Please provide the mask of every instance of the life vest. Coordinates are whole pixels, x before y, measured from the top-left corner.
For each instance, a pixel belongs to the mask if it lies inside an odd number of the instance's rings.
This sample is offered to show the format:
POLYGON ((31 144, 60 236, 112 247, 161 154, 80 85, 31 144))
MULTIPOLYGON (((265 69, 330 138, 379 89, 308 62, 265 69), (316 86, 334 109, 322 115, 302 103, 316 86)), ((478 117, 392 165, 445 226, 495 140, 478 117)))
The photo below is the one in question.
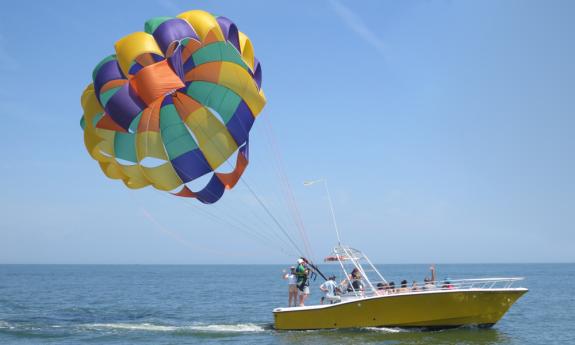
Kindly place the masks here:
POLYGON ((309 281, 305 266, 301 264, 296 268, 297 269, 295 273, 297 277, 297 286, 302 292, 306 286, 309 286, 309 281))

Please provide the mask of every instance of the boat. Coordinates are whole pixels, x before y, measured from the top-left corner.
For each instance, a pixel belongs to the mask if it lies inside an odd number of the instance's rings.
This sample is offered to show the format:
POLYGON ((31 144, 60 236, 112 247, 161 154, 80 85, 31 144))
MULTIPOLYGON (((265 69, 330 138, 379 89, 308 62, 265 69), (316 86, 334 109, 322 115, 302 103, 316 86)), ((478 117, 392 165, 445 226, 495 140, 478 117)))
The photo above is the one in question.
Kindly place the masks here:
POLYGON ((363 252, 345 245, 338 244, 326 260, 338 263, 345 277, 349 277, 352 269, 360 272, 363 288, 355 289, 351 283, 340 296, 341 300, 337 303, 297 307, 277 308, 273 310, 275 330, 302 330, 377 327, 388 327, 438 329, 451 328, 463 326, 491 327, 501 319, 509 309, 528 289, 521 287, 513 287, 524 278, 488 278, 441 281, 429 281, 424 285, 418 285, 398 290, 385 289, 387 282, 382 275, 363 252))

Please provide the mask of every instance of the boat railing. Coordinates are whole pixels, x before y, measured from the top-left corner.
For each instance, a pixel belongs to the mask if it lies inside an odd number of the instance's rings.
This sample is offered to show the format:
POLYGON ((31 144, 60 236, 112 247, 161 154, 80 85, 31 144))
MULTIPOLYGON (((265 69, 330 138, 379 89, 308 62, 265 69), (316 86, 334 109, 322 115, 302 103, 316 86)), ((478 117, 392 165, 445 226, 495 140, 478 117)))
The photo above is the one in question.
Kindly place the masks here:
MULTIPOLYGON (((509 278, 479 278, 469 279, 451 280, 448 282, 455 287, 462 289, 479 288, 486 289, 507 288, 511 288, 514 283, 525 279, 522 277, 513 277, 509 278)), ((442 286, 446 285, 445 281, 440 281, 435 283, 442 286)))
MULTIPOLYGON (((403 288, 401 286, 397 286, 392 290, 388 288, 384 288, 373 291, 366 291, 362 294, 361 293, 355 294, 358 296, 362 295, 367 297, 382 294, 395 294, 421 292, 448 290, 490 289, 503 289, 512 288, 516 282, 524 280, 524 277, 513 277, 509 278, 480 278, 470 279, 448 280, 422 283, 418 282, 403 288)), ((379 283, 386 284, 389 282, 380 281, 382 282, 372 282, 373 286, 378 286, 379 283)))
MULTIPOLYGON (((389 281, 387 281, 375 266, 363 252, 345 245, 338 245, 326 259, 326 261, 335 261, 339 263, 343 273, 346 278, 347 285, 340 288, 346 298, 368 297, 382 294, 381 285, 388 286, 389 281), (361 277, 362 288, 356 290, 350 280, 354 271, 361 277)), ((400 293, 422 292, 432 290, 451 290, 456 289, 460 290, 473 289, 494 289, 511 288, 513 284, 524 279, 521 277, 513 277, 509 278, 482 278, 451 280, 447 278, 443 280, 437 280, 433 282, 413 282, 402 288, 398 283, 393 290, 388 289, 383 289, 383 294, 391 293, 395 294, 400 293)))

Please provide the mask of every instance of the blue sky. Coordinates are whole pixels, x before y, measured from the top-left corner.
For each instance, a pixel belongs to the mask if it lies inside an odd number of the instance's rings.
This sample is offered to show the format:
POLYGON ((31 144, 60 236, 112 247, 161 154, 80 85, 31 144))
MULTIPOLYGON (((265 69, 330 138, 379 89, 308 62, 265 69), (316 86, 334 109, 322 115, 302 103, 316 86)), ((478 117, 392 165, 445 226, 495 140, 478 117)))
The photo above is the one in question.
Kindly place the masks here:
POLYGON ((311 243, 312 256, 319 261, 336 242, 325 193, 320 185, 303 187, 304 180, 327 177, 344 242, 364 250, 379 263, 512 262, 575 262, 575 84, 574 3, 570 1, 347 1, 287 2, 253 1, 190 2, 158 1, 39 2, 32 5, 17 0, 4 4, 0 19, 0 112, 3 122, 0 138, 0 263, 281 263, 294 260, 288 244, 275 239, 281 235, 244 186, 227 193, 221 203, 207 207, 148 189, 132 191, 105 177, 84 149, 79 120, 82 113, 79 98, 98 60, 112 53, 115 40, 140 29, 150 17, 176 14, 191 9, 202 9, 231 18, 251 39, 263 68, 263 86, 269 102, 251 132, 251 163, 244 177, 296 241, 302 241, 286 207, 270 143, 276 141, 311 243))

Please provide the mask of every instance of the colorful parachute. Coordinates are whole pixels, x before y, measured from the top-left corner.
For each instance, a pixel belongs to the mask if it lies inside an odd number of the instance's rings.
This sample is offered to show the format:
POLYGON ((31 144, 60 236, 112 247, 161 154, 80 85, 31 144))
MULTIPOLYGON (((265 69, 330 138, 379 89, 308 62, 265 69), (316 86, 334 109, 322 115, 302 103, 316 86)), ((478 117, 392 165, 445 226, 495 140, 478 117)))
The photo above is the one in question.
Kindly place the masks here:
POLYGON ((261 111, 266 101, 261 86, 261 66, 255 57, 251 42, 229 18, 213 16, 205 11, 194 10, 172 17, 153 18, 145 23, 145 32, 134 32, 115 43, 116 54, 103 59, 93 71, 93 83, 87 86, 81 98, 84 113, 81 122, 86 147, 108 178, 121 179, 128 188, 140 188, 151 185, 160 190, 173 191, 175 195, 196 198, 204 203, 213 203, 237 183, 248 163, 248 137, 255 118, 261 111), (207 174, 212 174, 207 185, 198 191, 193 191, 185 184, 207 174), (225 162, 231 165, 230 172, 215 172, 225 162), (233 154, 237 154, 234 164, 229 163, 233 154))

